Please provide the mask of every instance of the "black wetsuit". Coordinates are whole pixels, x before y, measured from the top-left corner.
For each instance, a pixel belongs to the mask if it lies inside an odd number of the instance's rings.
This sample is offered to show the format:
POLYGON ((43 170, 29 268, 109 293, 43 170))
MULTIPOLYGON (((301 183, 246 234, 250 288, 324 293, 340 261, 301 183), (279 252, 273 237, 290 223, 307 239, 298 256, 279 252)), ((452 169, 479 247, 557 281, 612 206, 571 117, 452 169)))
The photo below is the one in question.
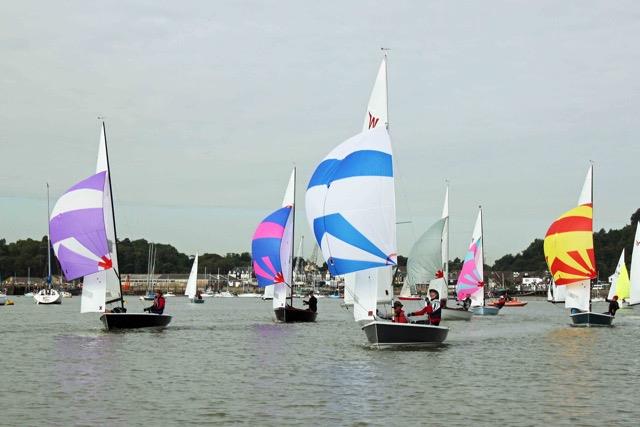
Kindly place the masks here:
POLYGON ((610 314, 613 316, 615 316, 616 311, 619 309, 619 305, 617 301, 610 300, 609 305, 608 314, 610 314))
POLYGON ((313 313, 317 312, 317 299, 316 297, 312 295, 307 302, 306 300, 305 302, 308 306, 310 311, 315 312, 313 313))

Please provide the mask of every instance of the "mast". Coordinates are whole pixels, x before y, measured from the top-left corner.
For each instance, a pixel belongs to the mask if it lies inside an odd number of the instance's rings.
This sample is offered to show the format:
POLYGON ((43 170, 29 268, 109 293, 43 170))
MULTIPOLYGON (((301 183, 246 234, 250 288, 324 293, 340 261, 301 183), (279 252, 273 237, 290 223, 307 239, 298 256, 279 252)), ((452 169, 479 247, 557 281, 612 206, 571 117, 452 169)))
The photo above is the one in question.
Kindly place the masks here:
POLYGON ((49 185, 50 184, 46 183, 47 191, 47 212, 48 210, 47 219, 48 228, 47 241, 47 259, 48 271, 47 280, 48 288, 51 289, 51 283, 52 279, 51 274, 51 248, 50 239, 51 241, 50 234, 50 223, 49 219, 50 215, 50 204, 49 189, 49 185))
MULTIPOLYGON (((594 210, 593 187, 593 161, 590 161, 591 182, 590 181, 591 187, 591 195, 592 217, 592 234, 593 236, 593 232, 594 226, 593 228, 594 220, 594 210)), ((592 283, 593 279, 592 278, 589 282, 589 312, 593 311, 592 310, 592 283)), ((595 262, 595 250, 594 252, 594 264, 595 262)), ((595 266, 596 270, 597 268, 597 262, 595 266)), ((598 276, 596 274, 596 281, 598 276)))
MULTIPOLYGON (((483 283, 485 279, 484 267, 485 261, 484 262, 485 254, 485 246, 484 237, 483 224, 482 207, 483 206, 479 205, 480 215, 480 227, 481 233, 482 255, 482 266, 481 266, 483 273, 482 278, 483 283)), ((488 284, 483 284, 483 306, 487 305, 486 304, 486 285, 488 284)))
POLYGON ((385 118, 387 119, 385 125, 387 129, 388 131, 390 122, 389 117, 389 110, 388 105, 389 107, 388 96, 388 69, 387 52, 391 49, 387 48, 381 47, 381 51, 382 51, 384 56, 385 74, 385 93, 386 113, 387 117, 385 118))
MULTIPOLYGON (((296 186, 296 166, 293 169, 293 193, 292 218, 292 243, 290 246, 290 262, 291 270, 290 277, 291 293, 290 297, 291 307, 293 307, 293 303, 294 285, 293 278, 294 274, 293 269, 294 245, 295 239, 295 222, 296 204, 295 200, 296 186)), ((285 317, 286 315, 286 309, 285 311, 285 317)))
POLYGON ((449 242, 450 238, 449 231, 449 222, 450 224, 449 215, 449 182, 450 181, 446 180, 446 194, 445 198, 446 220, 446 227, 445 231, 447 238, 445 248, 444 264, 446 293, 446 297, 448 298, 449 288, 449 266, 448 262, 449 256, 449 242))
MULTIPOLYGON (((115 252, 117 255, 118 249, 118 244, 116 224, 114 204, 113 203, 113 196, 111 176, 109 160, 107 139, 106 132, 106 128, 104 120, 102 120, 102 128, 105 144, 105 155, 107 167, 107 175, 109 186, 110 196, 110 200, 112 215, 114 234, 114 244, 115 252)), ((119 282, 120 298, 121 306, 124 310, 124 300, 122 292, 122 286, 121 279, 119 271, 114 271, 119 282)))

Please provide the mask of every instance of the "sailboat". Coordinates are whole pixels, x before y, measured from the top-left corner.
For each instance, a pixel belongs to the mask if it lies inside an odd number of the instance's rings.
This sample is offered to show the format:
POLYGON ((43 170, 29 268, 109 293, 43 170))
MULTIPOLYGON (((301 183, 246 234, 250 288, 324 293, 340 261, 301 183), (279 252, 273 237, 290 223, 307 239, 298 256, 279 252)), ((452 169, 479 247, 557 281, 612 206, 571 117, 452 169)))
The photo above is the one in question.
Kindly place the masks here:
POLYGON ((395 323, 381 318, 377 312, 379 275, 377 270, 390 271, 397 263, 395 189, 391 142, 386 127, 380 126, 363 132, 345 141, 329 153, 316 168, 309 182, 306 194, 306 212, 308 221, 331 274, 335 276, 356 273, 353 312, 355 321, 360 324, 371 344, 375 346, 416 345, 434 345, 442 342, 446 339, 449 329, 445 327, 419 324, 395 323))
POLYGON ((468 296, 471 300, 471 310, 474 315, 497 315, 500 309, 496 307, 486 306, 485 301, 484 261, 483 240, 482 206, 480 206, 473 232, 471 242, 463 262, 456 286, 456 292, 458 301, 464 301, 468 296))
POLYGON ((447 307, 448 291, 448 230, 449 218, 448 207, 449 191, 448 186, 445 193, 445 200, 441 218, 429 227, 416 242, 411 249, 407 263, 407 275, 398 299, 405 305, 407 311, 416 311, 424 307, 424 299, 417 295, 417 285, 426 284, 429 290, 434 289, 438 292, 441 302, 442 320, 470 320, 473 314, 467 310, 447 307))
POLYGON ((547 289, 547 301, 553 303, 565 303, 566 287, 564 286, 557 286, 552 278, 550 283, 547 289))
MULTIPOLYGON (((57 290, 52 288, 51 256, 51 231, 49 226, 47 237, 47 266, 48 270, 47 281, 47 287, 42 289, 33 295, 35 301, 37 305, 44 304, 42 305, 61 304, 62 302, 62 296, 57 290)), ((50 212, 49 201, 49 183, 46 184, 47 190, 47 215, 48 217, 50 212)))
MULTIPOLYGON (((353 305, 354 301, 354 292, 357 281, 367 281, 377 288, 377 294, 376 299, 377 303, 382 305, 391 303, 393 298, 393 290, 392 286, 393 278, 393 266, 387 266, 370 271, 366 271, 350 273, 344 275, 344 304, 349 307, 353 305)), ((379 67, 369 100, 363 123, 362 132, 381 127, 388 128, 389 124, 388 115, 388 90, 387 67, 387 55, 385 53, 379 67)))
POLYGON ((579 200, 578 206, 566 212, 552 223, 546 234, 544 241, 544 252, 547 264, 557 286, 566 286, 565 307, 571 309, 571 318, 574 326, 612 326, 613 315, 591 312, 591 280, 597 277, 593 239, 593 164, 588 170, 579 200))
POLYGON ((272 303, 276 319, 282 322, 312 322, 316 320, 317 313, 293 306, 293 246, 295 226, 295 193, 296 169, 294 168, 291 174, 289 182, 281 208, 267 216, 258 226, 252 238, 252 253, 253 267, 259 287, 273 286, 273 296, 272 303), (287 305, 287 297, 291 299, 287 305))
POLYGON ((189 298, 192 303, 204 303, 204 300, 201 296, 197 298, 197 286, 198 264, 198 254, 196 254, 194 260, 192 267, 185 290, 185 295, 189 298))
POLYGON ((105 124, 102 121, 100 144, 97 165, 95 174, 79 182, 62 195, 55 205, 50 217, 51 243, 67 280, 83 277, 83 290, 81 298, 81 312, 98 312, 103 313, 100 318, 107 330, 166 326, 171 320, 171 315, 144 313, 127 313, 124 304, 117 257, 117 240, 115 214, 113 203, 105 124))
POLYGON ((633 243, 633 247, 631 264, 630 275, 630 295, 627 303, 623 302, 622 306, 629 306, 629 307, 640 304, 640 221, 636 226, 636 231, 633 243))
POLYGON ((611 300, 615 296, 617 296, 620 303, 620 308, 629 308, 628 301, 630 297, 630 281, 625 262, 625 250, 623 249, 618 263, 613 276, 614 276, 608 293, 607 300, 611 300))

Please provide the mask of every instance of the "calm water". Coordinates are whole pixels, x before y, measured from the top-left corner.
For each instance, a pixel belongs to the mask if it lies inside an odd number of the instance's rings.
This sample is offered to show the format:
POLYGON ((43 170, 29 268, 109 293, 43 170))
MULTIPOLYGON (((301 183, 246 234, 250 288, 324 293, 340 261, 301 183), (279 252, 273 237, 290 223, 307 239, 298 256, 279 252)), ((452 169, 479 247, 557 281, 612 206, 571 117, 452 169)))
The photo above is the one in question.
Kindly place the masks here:
MULTIPOLYGON (((373 350, 364 346, 366 338, 337 300, 319 299, 319 321, 315 324, 273 324, 270 302, 251 299, 208 299, 204 305, 189 304, 185 298, 168 298, 168 311, 175 316, 171 326, 163 331, 104 333, 97 315, 79 313, 80 298, 65 299, 61 306, 35 306, 29 298, 15 297, 16 305, 0 307, 0 353, 4 370, 0 379, 0 425, 156 425, 235 424, 272 425, 406 425, 423 422, 432 425, 600 425, 614 420, 617 425, 637 425, 640 411, 636 406, 640 395, 640 309, 618 315, 612 329, 581 329, 569 327, 567 311, 537 299, 524 308, 507 308, 496 318, 478 318, 470 322, 452 322, 447 345, 432 351, 373 350)), ((128 301, 129 310, 141 309, 143 303, 133 298, 128 301)))

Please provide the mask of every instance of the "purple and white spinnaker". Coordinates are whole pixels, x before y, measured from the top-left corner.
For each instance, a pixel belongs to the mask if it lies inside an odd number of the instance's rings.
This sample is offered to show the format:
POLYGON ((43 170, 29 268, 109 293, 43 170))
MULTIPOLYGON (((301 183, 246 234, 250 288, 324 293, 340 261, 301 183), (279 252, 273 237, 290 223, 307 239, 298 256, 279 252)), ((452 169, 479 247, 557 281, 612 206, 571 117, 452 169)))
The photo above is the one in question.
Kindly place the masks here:
POLYGON ((112 264, 105 225, 104 202, 104 195, 106 180, 106 172, 100 172, 78 183, 65 192, 56 203, 50 217, 50 223, 51 243, 67 280, 72 280, 112 268, 112 264))

